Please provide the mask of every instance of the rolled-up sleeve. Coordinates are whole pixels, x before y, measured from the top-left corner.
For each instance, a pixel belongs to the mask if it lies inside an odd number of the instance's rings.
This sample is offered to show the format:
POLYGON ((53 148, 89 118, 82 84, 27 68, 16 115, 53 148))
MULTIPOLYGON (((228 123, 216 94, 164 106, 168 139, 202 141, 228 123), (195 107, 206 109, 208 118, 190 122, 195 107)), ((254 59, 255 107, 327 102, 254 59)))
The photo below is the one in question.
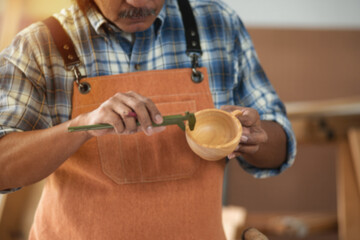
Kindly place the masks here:
POLYGON ((278 169, 261 169, 251 165, 244 159, 238 156, 238 160, 243 169, 257 178, 263 178, 277 175, 291 166, 294 162, 296 154, 296 139, 290 122, 287 117, 285 107, 267 77, 263 69, 260 64, 256 53, 249 35, 239 18, 239 35, 236 48, 238 50, 239 66, 238 64, 239 72, 238 87, 234 90, 235 102, 237 105, 244 106, 256 109, 259 113, 261 120, 265 120, 277 122, 285 131, 287 139, 287 159, 278 169))
POLYGON ((0 194, 7 194, 17 191, 21 189, 21 187, 17 188, 3 190, 0 190, 0 194))
POLYGON ((0 137, 13 132, 18 132, 45 128, 51 126, 51 121, 46 104, 46 96, 44 88, 40 87, 43 78, 40 70, 29 49, 30 47, 20 36, 13 41, 12 45, 0 53, 0 137))
MULTIPOLYGON (((37 61, 33 57, 27 37, 19 35, 14 39, 11 45, 0 53, 0 139, 8 134, 15 132, 20 132, 46 128, 51 125, 51 118, 49 117, 48 110, 46 103, 46 96, 44 88, 40 87, 43 77, 37 61)), ((0 194, 7 194, 21 189, 20 187, 11 189, 0 189, 0 194)))

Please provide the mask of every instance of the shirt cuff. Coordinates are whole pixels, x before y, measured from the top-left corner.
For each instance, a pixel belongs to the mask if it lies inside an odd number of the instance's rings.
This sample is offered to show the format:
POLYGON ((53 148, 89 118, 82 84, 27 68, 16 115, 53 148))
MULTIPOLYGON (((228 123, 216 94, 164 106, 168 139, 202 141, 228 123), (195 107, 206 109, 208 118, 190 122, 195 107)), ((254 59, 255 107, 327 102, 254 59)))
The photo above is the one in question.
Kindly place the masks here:
POLYGON ((245 159, 241 157, 237 157, 238 162, 244 170, 252 175, 256 178, 265 178, 274 176, 278 175, 293 165, 296 155, 296 139, 290 123, 286 116, 279 115, 273 116, 265 115, 267 116, 263 116, 262 120, 267 120, 274 121, 281 125, 285 132, 287 139, 287 159, 279 168, 273 169, 258 168, 248 163, 245 159))
POLYGON ((0 194, 7 194, 17 191, 21 189, 21 187, 19 187, 18 188, 8 189, 2 190, 1 189, 0 194))
POLYGON ((23 130, 19 129, 13 128, 2 126, 0 126, 0 138, 1 138, 6 135, 13 132, 23 132, 23 130))

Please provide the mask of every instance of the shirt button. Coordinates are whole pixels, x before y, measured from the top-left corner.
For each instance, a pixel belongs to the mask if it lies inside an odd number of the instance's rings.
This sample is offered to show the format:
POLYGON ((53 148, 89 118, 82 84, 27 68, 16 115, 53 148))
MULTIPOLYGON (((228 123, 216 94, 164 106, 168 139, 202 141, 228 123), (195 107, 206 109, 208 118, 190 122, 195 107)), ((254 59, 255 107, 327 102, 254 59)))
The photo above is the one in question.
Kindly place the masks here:
POLYGON ((140 64, 135 64, 135 68, 136 70, 140 70, 141 68, 140 64))

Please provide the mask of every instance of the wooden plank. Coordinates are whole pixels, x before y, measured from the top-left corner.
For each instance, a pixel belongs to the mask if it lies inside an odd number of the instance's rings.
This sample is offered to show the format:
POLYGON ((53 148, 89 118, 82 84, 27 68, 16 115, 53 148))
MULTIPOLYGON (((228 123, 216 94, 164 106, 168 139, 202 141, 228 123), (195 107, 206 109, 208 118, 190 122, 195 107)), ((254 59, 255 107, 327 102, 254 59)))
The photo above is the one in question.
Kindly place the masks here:
POLYGON ((352 157, 357 183, 358 190, 360 193, 360 128, 351 128, 349 131, 348 135, 349 137, 349 141, 352 157))
POLYGON ((289 102, 285 103, 287 111, 287 113, 290 118, 319 117, 349 116, 360 115, 360 96, 352 96, 354 97, 339 98, 335 99, 323 100, 311 101, 289 102))
POLYGON ((355 174, 354 167, 352 160, 351 152, 349 144, 347 140, 342 140, 339 144, 339 151, 337 173, 337 199, 338 203, 339 235, 339 240, 355 240, 359 239, 360 233, 360 194, 359 190, 357 186, 357 182, 355 174))
POLYGON ((2 219, 0 222, 0 240, 28 239, 28 235, 33 222, 34 214, 38 204, 42 191, 45 180, 37 183, 26 187, 16 192, 7 195, 7 197, 3 213, 2 219))
POLYGON ((1 223, 2 215, 3 211, 5 206, 7 195, 0 195, 0 221, 1 223))
POLYGON ((360 113, 359 115, 345 116, 311 117, 313 116, 305 117, 293 118, 289 116, 291 122, 297 139, 299 143, 314 143, 334 141, 340 139, 344 139, 348 137, 348 131, 350 127, 355 127, 360 128, 360 113))
POLYGON ((299 143, 303 143, 326 142, 330 140, 335 140, 345 138, 347 138, 349 127, 360 127, 360 96, 353 97, 349 97, 325 100, 294 102, 289 102, 285 103, 287 110, 287 114, 292 124, 296 136, 299 143))

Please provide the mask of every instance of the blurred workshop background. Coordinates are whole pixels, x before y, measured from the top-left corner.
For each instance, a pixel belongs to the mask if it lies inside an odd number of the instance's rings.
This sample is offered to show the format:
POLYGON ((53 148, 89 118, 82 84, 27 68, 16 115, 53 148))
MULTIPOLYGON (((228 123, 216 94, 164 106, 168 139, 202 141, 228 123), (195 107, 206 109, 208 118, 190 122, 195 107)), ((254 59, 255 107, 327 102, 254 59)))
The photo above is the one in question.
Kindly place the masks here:
MULTIPOLYGON (((224 196, 224 221, 229 239, 239 239, 239 232, 250 226, 256 227, 271 239, 346 240, 359 239, 360 233, 360 52, 360 0, 305 0, 299 1, 277 0, 239 0, 235 1, 224 0, 237 11, 251 35, 261 63, 279 95, 285 103, 298 140, 298 154, 294 166, 281 175, 267 179, 255 179, 241 169, 235 161, 231 161, 227 168, 226 185, 224 196)), ((71 4, 71 0, 0 0, 0 50, 7 46, 17 32, 35 21, 41 20, 71 4)), ((8 195, 0 195, 0 240, 21 240, 26 239, 37 203, 40 196, 43 182, 42 182, 8 195)))

